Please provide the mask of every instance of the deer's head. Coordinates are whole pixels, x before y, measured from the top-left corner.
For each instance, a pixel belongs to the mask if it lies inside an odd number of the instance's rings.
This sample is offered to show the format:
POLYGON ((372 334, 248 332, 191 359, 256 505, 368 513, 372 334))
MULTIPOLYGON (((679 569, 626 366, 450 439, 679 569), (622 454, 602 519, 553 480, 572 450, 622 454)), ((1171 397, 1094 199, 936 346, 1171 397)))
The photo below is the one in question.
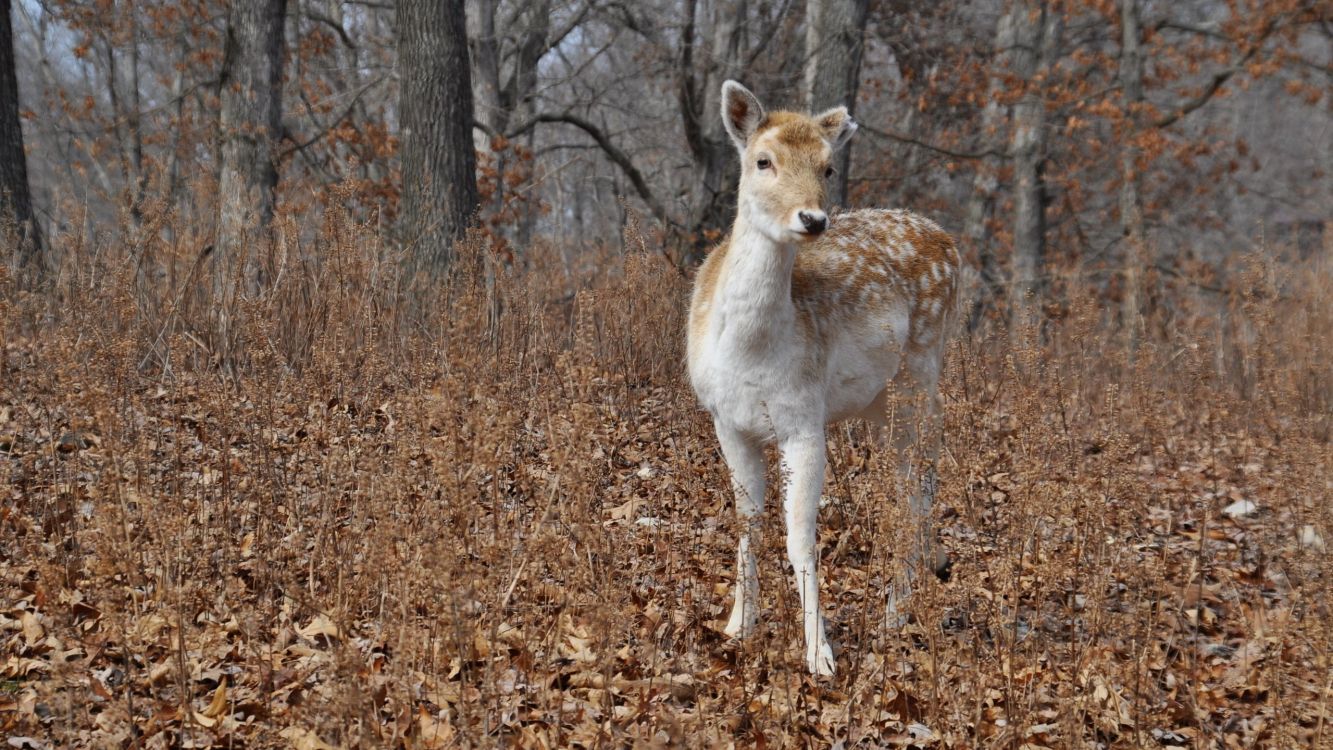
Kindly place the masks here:
POLYGON ((727 131, 740 153, 742 166, 738 197, 738 209, 741 216, 775 241, 809 240, 821 234, 828 226, 828 216, 825 210, 827 180, 833 175, 832 155, 850 139, 857 126, 845 107, 839 106, 813 116, 790 112, 767 113, 755 95, 739 83, 728 80, 722 87, 722 117, 727 131))

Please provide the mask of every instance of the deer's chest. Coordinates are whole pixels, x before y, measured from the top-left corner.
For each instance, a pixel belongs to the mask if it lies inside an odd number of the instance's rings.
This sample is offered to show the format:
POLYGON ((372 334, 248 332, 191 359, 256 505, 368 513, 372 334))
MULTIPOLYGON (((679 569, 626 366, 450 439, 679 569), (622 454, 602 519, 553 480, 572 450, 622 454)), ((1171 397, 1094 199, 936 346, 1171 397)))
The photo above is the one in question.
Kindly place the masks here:
POLYGON ((865 312, 853 321, 820 321, 814 315, 803 319, 747 315, 745 309, 700 309, 708 318, 692 328, 689 366, 691 381, 703 407, 718 420, 735 429, 767 439, 794 434, 860 414, 884 388, 897 371, 907 331, 907 312, 899 305, 865 312))
POLYGON ((792 319, 757 319, 741 310, 711 310, 709 319, 697 328, 698 335, 691 339, 689 367, 691 382, 702 406, 713 415, 714 419, 742 432, 765 438, 781 437, 824 422, 825 410, 821 354, 792 319))

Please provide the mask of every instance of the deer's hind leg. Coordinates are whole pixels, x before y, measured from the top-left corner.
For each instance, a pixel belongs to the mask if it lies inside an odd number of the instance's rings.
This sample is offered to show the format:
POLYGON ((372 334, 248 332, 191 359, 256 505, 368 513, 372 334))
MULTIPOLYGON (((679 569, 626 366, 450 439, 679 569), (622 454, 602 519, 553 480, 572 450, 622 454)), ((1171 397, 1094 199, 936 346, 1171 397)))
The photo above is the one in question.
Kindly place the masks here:
POLYGON ((912 583, 920 566, 927 568, 942 580, 947 580, 951 566, 950 558, 937 541, 932 518, 933 502, 939 485, 935 465, 939 453, 941 413, 938 392, 938 384, 942 363, 942 351, 937 346, 927 350, 908 350, 894 379, 864 413, 864 417, 878 428, 881 445, 893 451, 901 493, 908 497, 912 545, 889 596, 888 611, 891 619, 898 619, 898 605, 910 595, 912 583))

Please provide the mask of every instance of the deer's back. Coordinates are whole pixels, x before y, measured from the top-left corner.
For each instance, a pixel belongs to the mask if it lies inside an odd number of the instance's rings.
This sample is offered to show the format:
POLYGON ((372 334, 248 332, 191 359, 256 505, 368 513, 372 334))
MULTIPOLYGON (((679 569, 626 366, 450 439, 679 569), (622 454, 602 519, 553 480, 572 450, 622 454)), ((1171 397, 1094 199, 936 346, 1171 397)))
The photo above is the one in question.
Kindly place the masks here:
POLYGON ((907 340, 902 342, 908 349, 929 347, 940 339, 944 318, 955 299, 960 257, 950 236, 930 220, 902 210, 869 209, 835 216, 829 229, 818 240, 801 249, 796 258, 792 282, 792 301, 812 329, 843 330, 876 325, 888 315, 905 316, 908 323, 907 340))

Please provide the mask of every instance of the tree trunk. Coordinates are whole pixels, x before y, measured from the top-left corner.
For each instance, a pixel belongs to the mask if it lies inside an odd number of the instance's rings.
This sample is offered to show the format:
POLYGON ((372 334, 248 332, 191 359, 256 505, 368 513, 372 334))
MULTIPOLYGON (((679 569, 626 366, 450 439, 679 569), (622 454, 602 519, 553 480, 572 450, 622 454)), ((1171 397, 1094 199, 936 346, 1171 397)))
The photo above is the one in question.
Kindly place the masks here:
POLYGON ((1138 131, 1138 106, 1143 100, 1142 86, 1143 62, 1141 50, 1138 0, 1121 0, 1122 39, 1119 64, 1119 75, 1125 109, 1125 124, 1124 141, 1121 152, 1121 177, 1120 208, 1122 232, 1127 245, 1124 256, 1124 292, 1121 317, 1131 355, 1137 347, 1142 331, 1141 302, 1142 272, 1146 263, 1145 237, 1137 165, 1138 153, 1134 140, 1138 131))
POLYGON ((264 283, 259 267, 267 254, 258 251, 267 245, 265 239, 274 208, 274 193, 278 180, 275 147, 281 135, 281 106, 286 0, 234 0, 230 8, 221 82, 221 132, 218 235, 214 249, 216 290, 225 296, 227 288, 241 280, 252 292, 264 283), (243 278, 227 277, 239 270, 243 278))
MULTIPOLYGON (((979 163, 966 209, 963 236, 965 247, 975 254, 982 287, 978 292, 969 317, 969 329, 976 329, 987 306, 998 304, 1003 297, 1003 284, 991 226, 994 213, 998 183, 997 176, 1002 166, 1002 158, 998 154, 985 156, 979 163)), ((1002 70, 1008 67, 1014 46, 1013 27, 1013 9, 1008 13, 1002 14, 997 23, 993 53, 992 74, 988 80, 987 103, 982 113, 981 144, 984 149, 995 149, 999 140, 997 136, 1009 114, 997 100, 1005 85, 1002 70)))
POLYGON ((1014 171, 1014 192, 1012 280, 1010 306, 1010 336, 1021 336, 1024 329, 1036 321, 1037 299, 1042 290, 1045 229, 1045 185, 1042 173, 1046 146, 1045 106, 1038 74, 1050 68, 1059 26, 1059 12, 1048 9, 1045 3, 1019 0, 1015 5, 1012 17, 1014 29, 1013 71, 1027 88, 1014 107, 1010 152, 1014 171))
POLYGON ((686 23, 682 31, 678 97, 686 136, 693 162, 693 178, 689 195, 689 211, 686 227, 693 240, 684 261, 686 265, 698 264, 735 218, 739 166, 734 147, 726 133, 721 120, 721 85, 724 80, 740 78, 743 74, 747 30, 741 20, 749 16, 748 3, 742 1, 729 8, 715 7, 711 24, 705 24, 713 31, 706 59, 696 71, 694 62, 697 0, 687 3, 686 23))
POLYGON ((130 15, 131 28, 129 41, 130 63, 130 97, 129 108, 126 115, 130 138, 131 162, 135 176, 134 182, 129 186, 130 211, 136 227, 142 222, 142 212, 145 193, 148 186, 148 172, 145 164, 142 95, 140 77, 141 73, 139 16, 131 8, 130 15))
POLYGON ((473 141, 473 103, 463 0, 400 0, 397 11, 397 32, 401 81, 400 100, 402 180, 401 217, 402 238, 420 270, 440 275, 450 263, 453 243, 461 237, 478 206, 475 151, 473 141))
MULTIPOLYGON (((480 0, 476 3, 475 26, 470 35, 476 102, 476 117, 489 134, 505 135, 516 121, 522 121, 531 116, 531 101, 538 83, 538 65, 550 47, 552 0, 526 0, 522 5, 510 9, 508 21, 500 24, 505 27, 504 38, 497 30, 497 19, 500 9, 500 0, 480 0)), ((514 190, 525 191, 531 184, 522 186, 510 185, 504 175, 516 165, 511 146, 492 153, 492 166, 497 176, 492 194, 487 197, 486 213, 497 216, 514 198, 514 190)), ((492 227, 492 231, 506 242, 512 249, 526 247, 537 214, 530 206, 517 206, 507 220, 492 227)), ((530 131, 522 135, 531 147, 534 133, 530 131)))
MULTIPOLYGON (((814 113, 844 104, 854 115, 859 79, 868 6, 867 0, 806 0, 806 52, 805 93, 808 108, 814 113)), ((845 207, 848 202, 848 184, 852 144, 848 143, 834 159, 836 173, 830 184, 830 201, 832 205, 845 207)))
POLYGON ((19 102, 12 29, 10 0, 0 0, 0 227, 10 220, 14 221, 19 233, 18 261, 21 268, 38 276, 44 271, 40 229, 32 210, 27 171, 26 158, 19 115, 19 102))

